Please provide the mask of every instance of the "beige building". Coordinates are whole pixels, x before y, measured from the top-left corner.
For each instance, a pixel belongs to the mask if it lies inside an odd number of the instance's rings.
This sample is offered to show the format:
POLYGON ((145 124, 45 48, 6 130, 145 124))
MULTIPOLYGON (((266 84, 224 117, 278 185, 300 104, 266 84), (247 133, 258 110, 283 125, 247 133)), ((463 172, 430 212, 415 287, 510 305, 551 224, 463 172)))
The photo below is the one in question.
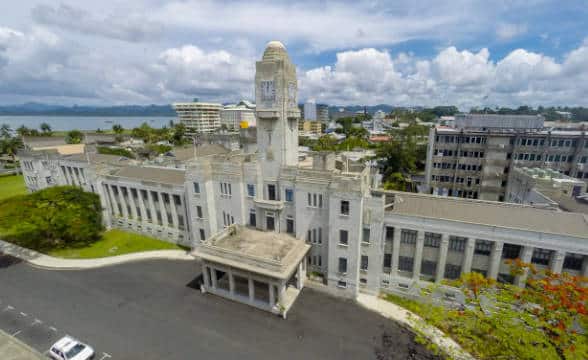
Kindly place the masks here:
POLYGON ((220 114, 223 107, 221 104, 215 103, 193 102, 189 102, 185 103, 174 103, 173 106, 178 115, 180 122, 186 126, 186 133, 190 135, 202 133, 210 133, 215 131, 221 127, 221 119, 220 114))
POLYGON ((317 121, 300 121, 298 127, 299 132, 303 132, 308 135, 309 134, 314 134, 318 135, 322 134, 322 123, 317 121))
POLYGON ((227 129, 232 130, 238 130, 242 128, 256 127, 256 116, 255 111, 256 105, 246 101, 242 101, 237 104, 225 106, 221 112, 221 125, 224 125, 227 129))

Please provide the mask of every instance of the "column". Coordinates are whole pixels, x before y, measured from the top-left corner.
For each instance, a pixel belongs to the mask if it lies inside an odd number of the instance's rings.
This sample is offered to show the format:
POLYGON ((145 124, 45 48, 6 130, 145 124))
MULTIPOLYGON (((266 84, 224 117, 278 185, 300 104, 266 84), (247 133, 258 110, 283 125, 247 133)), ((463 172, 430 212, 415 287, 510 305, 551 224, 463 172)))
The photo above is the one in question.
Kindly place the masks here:
MULTIPOLYGON (((532 258, 533 251, 533 247, 528 246, 524 246, 521 253, 521 261, 525 263, 530 263, 532 258)), ((515 278, 515 285, 520 287, 524 287, 526 283, 526 281, 528 274, 528 270, 529 269, 525 270, 523 274, 519 275, 515 278)))
POLYGON ((128 211, 126 202, 123 195, 122 189, 123 188, 119 186, 118 189, 118 193, 121 205, 123 217, 126 219, 128 219, 128 211))
POLYGON ((561 251, 554 251, 552 255, 550 266, 551 271, 554 273, 560 274, 562 272, 564 260, 565 258, 565 252, 561 251))
POLYGON ((414 257, 413 266, 413 279, 417 280, 420 278, 421 268, 422 257, 424 244, 424 231, 418 231, 417 234, 415 253, 414 257))
POLYGON ((488 274, 488 278, 493 279, 497 279, 501 264, 502 260, 503 242, 495 241, 492 250, 490 258, 489 269, 488 274))
POLYGON ((68 170, 70 178, 72 182, 73 187, 74 186, 78 185, 75 180, 74 174, 72 169, 69 165, 66 169, 68 170))
POLYGON ((127 188, 127 192, 131 208, 131 211, 132 217, 135 221, 138 220, 137 209, 136 211, 136 206, 132 192, 131 188, 127 188))
POLYGON ((212 288, 216 290, 217 289, 217 285, 216 270, 212 267, 208 267, 210 268, 211 276, 212 288))
POLYGON ((274 288, 273 284, 269 283, 268 282, 269 292, 269 305, 272 309, 275 304, 275 299, 274 288))
MULTIPOLYGON (((150 190, 147 190, 147 192, 149 204, 151 216, 151 220, 154 225, 158 225, 158 221, 154 203, 152 195, 150 190)), ((213 282, 214 287, 216 287, 214 284, 213 282)))
POLYGON ((115 195, 114 197, 113 185, 109 185, 107 184, 108 193, 112 207, 113 215, 120 217, 120 211, 118 206, 118 202, 116 200, 115 195))
POLYGON ((229 291, 231 296, 234 297, 235 293, 235 286, 234 279, 232 271, 232 269, 229 269, 227 273, 229 278, 229 291))
POLYGON ((143 197, 141 191, 141 189, 137 189, 137 196, 139 204, 139 206, 141 214, 141 220, 143 223, 147 223, 148 221, 146 209, 143 197))
POLYGON ((172 195, 171 193, 170 196, 170 206, 171 214, 172 218, 173 228, 177 229, 179 228, 179 224, 177 211, 173 193, 172 195))
POLYGON ((304 264, 304 259, 302 262, 298 264, 297 271, 297 289, 302 290, 303 286, 303 275, 304 277, 302 266, 303 262, 304 264))
POLYGON ((442 234, 439 252, 439 258, 437 264, 436 275, 435 282, 439 283, 444 279, 444 275, 447 255, 448 252, 449 236, 448 234, 442 234))
POLYGON ((255 298, 255 292, 254 283, 253 279, 249 277, 248 280, 249 300, 250 302, 254 302, 255 298))
POLYGON ((401 228, 395 226, 394 229, 393 243, 392 250, 391 272, 391 276, 397 276, 398 274, 399 258, 399 254, 401 234, 401 228))
POLYGON ((161 193, 158 193, 160 209, 161 213, 162 221, 163 226, 168 227, 169 227, 169 220, 167 215, 167 211, 164 202, 164 193, 160 192, 161 193))
POLYGON ((465 250, 464 258, 462 266, 462 274, 471 272, 472 263, 474 254, 475 246, 475 239, 473 238, 468 238, 465 250))
POLYGON ((210 288, 211 284, 210 282, 211 282, 208 274, 207 267, 205 264, 202 264, 202 270, 203 282, 205 289, 206 289, 210 288))

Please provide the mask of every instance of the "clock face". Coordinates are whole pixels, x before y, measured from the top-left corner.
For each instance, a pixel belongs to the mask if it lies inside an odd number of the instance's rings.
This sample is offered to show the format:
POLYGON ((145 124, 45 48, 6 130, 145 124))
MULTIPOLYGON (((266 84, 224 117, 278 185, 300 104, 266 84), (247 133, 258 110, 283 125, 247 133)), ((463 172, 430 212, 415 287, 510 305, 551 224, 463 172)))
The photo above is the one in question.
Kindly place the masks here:
POLYGON ((288 99, 289 107, 295 107, 297 102, 296 99, 296 85, 292 82, 291 81, 288 85, 288 99))
POLYGON ((274 81, 272 80, 270 81, 262 81, 260 82, 261 92, 261 100, 265 102, 271 102, 275 101, 275 88, 274 81))

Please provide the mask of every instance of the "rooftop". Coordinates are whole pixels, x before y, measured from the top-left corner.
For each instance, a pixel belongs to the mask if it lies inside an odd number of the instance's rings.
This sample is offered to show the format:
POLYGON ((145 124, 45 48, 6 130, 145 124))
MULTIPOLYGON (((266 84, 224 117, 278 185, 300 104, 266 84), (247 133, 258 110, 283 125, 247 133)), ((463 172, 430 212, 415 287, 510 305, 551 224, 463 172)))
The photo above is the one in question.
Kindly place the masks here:
POLYGON ((515 204, 457 198, 420 194, 397 192, 388 192, 394 195, 394 205, 388 209, 391 214, 414 216, 435 219, 442 219, 452 221, 537 232, 564 235, 588 239, 588 218, 585 214, 560 212, 535 208, 528 206, 515 204))
POLYGON ((175 185, 184 185, 185 179, 185 171, 183 170, 156 167, 138 166, 126 166, 114 170, 108 175, 112 176, 145 181, 175 185))

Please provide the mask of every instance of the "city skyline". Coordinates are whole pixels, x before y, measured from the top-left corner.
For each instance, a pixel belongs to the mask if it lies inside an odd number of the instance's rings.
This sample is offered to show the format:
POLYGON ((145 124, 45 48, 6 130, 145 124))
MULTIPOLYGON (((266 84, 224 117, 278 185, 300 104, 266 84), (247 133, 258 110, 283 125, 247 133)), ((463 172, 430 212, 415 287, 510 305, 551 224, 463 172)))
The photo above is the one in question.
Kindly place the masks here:
POLYGON ((365 104, 420 105, 428 106, 454 104, 463 109, 473 106, 564 105, 585 105, 588 80, 588 33, 581 30, 586 28, 586 8, 579 2, 568 2, 563 6, 547 1, 486 4, 482 2, 420 3, 355 2, 351 3, 311 2, 286 3, 185 1, 131 1, 123 5, 107 1, 96 5, 65 1, 50 5, 36 0, 7 5, 0 23, 0 104, 13 104, 33 101, 46 103, 96 105, 168 103, 196 98, 208 101, 229 102, 253 98, 252 78, 256 55, 272 37, 284 42, 298 68, 301 102, 309 99, 337 105, 365 104))

